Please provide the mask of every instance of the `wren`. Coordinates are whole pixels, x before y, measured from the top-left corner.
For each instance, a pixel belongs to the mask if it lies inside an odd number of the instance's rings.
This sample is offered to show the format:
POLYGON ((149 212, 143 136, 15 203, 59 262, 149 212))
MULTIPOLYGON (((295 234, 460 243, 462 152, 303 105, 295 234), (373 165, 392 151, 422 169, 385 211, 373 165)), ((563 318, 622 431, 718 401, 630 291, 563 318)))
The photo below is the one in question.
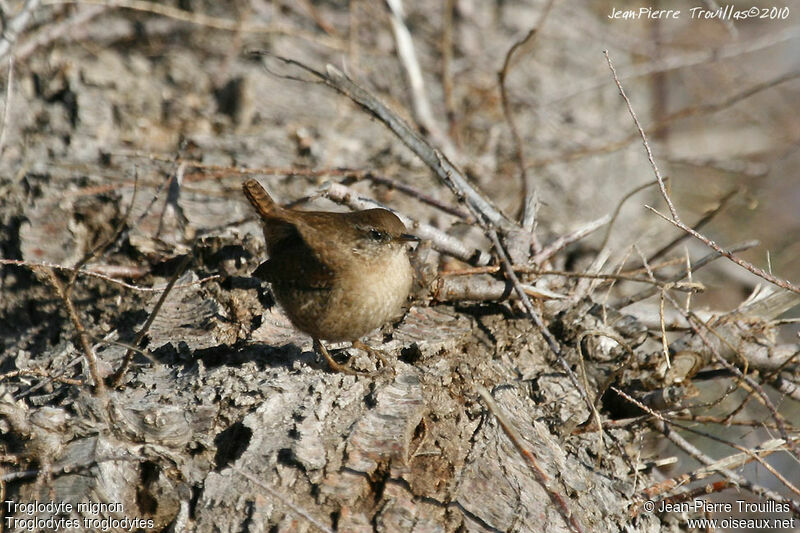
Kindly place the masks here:
POLYGON ((400 316, 412 285, 413 273, 408 254, 407 242, 420 239, 406 233, 406 227, 396 215, 385 209, 372 209, 345 213, 295 210, 278 206, 256 180, 250 179, 243 183, 244 193, 261 218, 269 258, 253 272, 253 276, 270 283, 275 297, 295 327, 312 337, 315 350, 325 358, 332 370, 353 374, 358 373, 334 361, 321 341, 351 341, 355 347, 376 353, 359 341, 361 337, 400 316))

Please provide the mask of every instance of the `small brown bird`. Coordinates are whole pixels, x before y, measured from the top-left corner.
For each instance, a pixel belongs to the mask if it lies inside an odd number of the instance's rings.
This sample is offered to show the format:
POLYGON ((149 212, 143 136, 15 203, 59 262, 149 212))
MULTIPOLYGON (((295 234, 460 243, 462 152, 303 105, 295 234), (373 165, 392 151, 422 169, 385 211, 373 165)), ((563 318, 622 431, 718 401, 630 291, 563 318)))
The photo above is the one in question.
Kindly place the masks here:
POLYGON ((254 271, 253 275, 271 284, 275 297, 295 326, 313 338, 315 350, 323 355, 333 370, 357 374, 333 360, 320 340, 351 341, 355 347, 374 352, 359 341, 361 337, 399 316, 410 292, 413 276, 406 243, 419 239, 406 233, 406 228, 397 216, 384 208, 345 213, 292 210, 277 205, 257 181, 250 178, 243 185, 244 194, 261 217, 269 258, 254 271))

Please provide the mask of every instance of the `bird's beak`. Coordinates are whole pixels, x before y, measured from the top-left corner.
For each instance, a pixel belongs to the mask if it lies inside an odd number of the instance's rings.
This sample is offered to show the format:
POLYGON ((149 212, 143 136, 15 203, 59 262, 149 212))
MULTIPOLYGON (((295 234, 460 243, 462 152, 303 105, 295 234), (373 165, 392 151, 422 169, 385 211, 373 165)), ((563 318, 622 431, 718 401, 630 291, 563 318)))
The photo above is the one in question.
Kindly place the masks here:
POLYGON ((402 242, 419 242, 420 238, 414 235, 410 234, 402 234, 396 239, 402 242))

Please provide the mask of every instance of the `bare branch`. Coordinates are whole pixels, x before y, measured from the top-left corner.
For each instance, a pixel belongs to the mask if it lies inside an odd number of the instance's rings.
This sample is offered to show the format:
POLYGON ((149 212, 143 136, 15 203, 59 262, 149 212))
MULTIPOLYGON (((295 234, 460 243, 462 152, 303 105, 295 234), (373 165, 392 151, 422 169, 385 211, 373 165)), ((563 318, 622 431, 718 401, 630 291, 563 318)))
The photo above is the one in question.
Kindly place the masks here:
POLYGON ((628 110, 632 117, 641 137, 647 153, 648 159, 654 171, 661 193, 665 200, 668 206, 673 219, 678 220, 677 212, 666 190, 664 181, 656 164, 645 134, 633 108, 630 101, 625 93, 609 55, 607 50, 603 51, 606 58, 607 62, 619 91, 626 104, 628 110))
POLYGON ((526 447, 522 438, 516 430, 508 421, 501 409, 494 401, 490 393, 482 386, 476 384, 476 389, 486 404, 487 408, 495 417, 506 435, 528 464, 540 484, 547 492, 551 500, 556 506, 567 524, 573 531, 582 532, 583 528, 574 514, 569 508, 566 501, 561 494, 550 488, 550 479, 540 466, 532 452, 526 447))
POLYGON ((595 220, 587 223, 575 230, 558 238, 543 249, 532 258, 533 264, 541 264, 547 261, 562 249, 592 233, 608 223, 611 219, 611 215, 605 215, 595 220))
MULTIPOLYGON (((147 320, 138 333, 132 345, 138 347, 151 325, 176 282, 188 265, 193 257, 189 254, 181 262, 150 313, 147 320)), ((125 374, 131 363, 135 352, 134 348, 129 348, 124 355, 123 360, 119 368, 111 379, 111 383, 116 387, 120 386, 125 374)))
POLYGON ((94 394, 99 397, 105 397, 106 393, 105 384, 102 377, 99 372, 96 357, 89 343, 89 337, 83 325, 78 316, 71 299, 65 288, 52 269, 44 269, 43 271, 48 280, 64 303, 66 307, 68 315, 76 330, 81 347, 85 356, 91 377, 94 383, 94 394))
POLYGON ((320 530, 326 533, 333 533, 333 530, 329 528, 310 515, 311 514, 297 506, 280 493, 268 485, 264 483, 251 474, 240 469, 236 465, 231 465, 231 470, 244 477, 259 487, 267 491, 272 496, 280 501, 285 505, 293 512, 313 525, 320 530))
POLYGON ((665 216, 650 206, 644 206, 648 209, 672 224, 693 236, 721 255, 726 257, 738 265, 752 273, 781 288, 800 294, 800 288, 788 281, 776 277, 760 268, 756 267, 750 263, 741 259, 730 251, 725 250, 716 243, 686 225, 678 219, 671 219, 665 216))
POLYGON ((498 74, 498 82, 500 89, 501 99, 503 111, 514 141, 516 155, 522 181, 524 195, 523 199, 522 220, 526 222, 522 225, 528 230, 532 229, 534 225, 536 202, 532 200, 536 195, 532 179, 528 177, 522 138, 512 113, 506 85, 506 81, 514 54, 525 46, 529 51, 548 16, 555 0, 549 0, 543 9, 536 23, 523 38, 516 41, 509 49, 505 57, 503 65, 498 74))
POLYGON ((414 47, 412 36, 405 23, 405 15, 402 0, 384 0, 390 11, 390 20, 399 58, 408 78, 413 109, 415 118, 422 128, 430 134, 434 141, 443 147, 443 151, 453 157, 457 156, 456 148, 438 125, 433 115, 432 109, 426 93, 422 71, 419 65, 414 47))
POLYGON ((352 100, 383 123, 410 149, 445 183, 451 188, 455 186, 457 190, 456 194, 460 195, 490 223, 504 230, 510 230, 515 227, 507 218, 478 191, 472 186, 466 178, 446 157, 441 154, 394 112, 332 65, 328 65, 325 73, 317 71, 299 61, 279 56, 275 56, 263 51, 255 51, 251 53, 273 57, 286 64, 295 66, 312 75, 329 86, 352 100))
POLYGON ((32 13, 40 6, 41 0, 27 0, 20 12, 12 19, 8 23, 3 29, 3 33, 0 39, 0 59, 4 58, 9 52, 16 42, 19 36, 26 28, 32 13))
MULTIPOLYGON (((660 290, 656 287, 651 287, 630 296, 622 300, 617 306, 618 310, 650 297, 656 294, 660 290)), ((717 252, 712 252, 691 264, 690 270, 694 273, 722 255, 717 252)), ((737 245, 731 248, 732 252, 742 251, 758 245, 758 241, 750 241, 737 245)), ((685 271, 672 276, 663 282, 665 283, 674 283, 683 280, 687 275, 685 271)))
POLYGON ((0 158, 4 150, 6 133, 8 128, 8 124, 13 93, 14 75, 14 59, 13 55, 9 57, 6 93, 2 118, 0 121, 0 158))
POLYGON ((322 36, 286 26, 274 25, 267 26, 257 25, 195 13, 180 9, 164 4, 142 0, 44 0, 44 5, 77 4, 85 4, 96 5, 113 8, 119 8, 150 13, 197 25, 215 29, 239 33, 272 34, 278 34, 297 37, 306 40, 337 50, 346 50, 346 44, 340 39, 322 36))
MULTIPOLYGON (((738 193, 738 189, 733 189, 722 198, 715 207, 703 215, 693 226, 694 231, 698 231, 707 224, 726 207, 730 200, 738 193)), ((689 236, 685 232, 647 258, 649 262, 661 257, 667 253, 685 239, 689 236)))

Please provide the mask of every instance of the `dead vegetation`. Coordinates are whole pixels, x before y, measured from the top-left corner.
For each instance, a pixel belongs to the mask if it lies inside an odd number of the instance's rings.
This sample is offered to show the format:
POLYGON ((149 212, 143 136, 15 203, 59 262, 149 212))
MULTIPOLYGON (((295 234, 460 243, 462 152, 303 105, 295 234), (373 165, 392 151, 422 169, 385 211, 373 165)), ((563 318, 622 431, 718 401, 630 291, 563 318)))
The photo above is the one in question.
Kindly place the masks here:
MULTIPOLYGON (((176 531, 598 531, 687 529, 687 513, 651 513, 647 502, 677 503, 706 498, 767 502, 771 517, 800 516, 798 420, 800 349, 785 314, 798 304, 795 238, 771 241, 784 252, 763 269, 742 214, 725 230, 713 226, 751 197, 746 180, 777 170, 796 173, 796 125, 786 119, 798 75, 784 70, 716 94, 682 73, 706 80, 742 79, 747 57, 796 37, 792 25, 770 35, 756 27, 694 22, 716 54, 676 52, 664 43, 627 34, 596 13, 555 3, 404 2, 263 2, 158 4, 139 0, 27 1, 5 13, 0 54, 6 61, 0 159, 0 288, 2 501, 112 504, 60 514, 5 507, 3 524, 12 531, 25 526, 5 519, 133 519, 141 529, 176 531), (394 358, 394 372, 358 377, 329 373, 311 352, 311 340, 295 331, 251 272, 264 257, 264 244, 239 185, 253 175, 284 200, 335 210, 390 206, 423 241, 415 253, 417 284, 405 318, 366 339, 394 358), (700 130, 724 146, 771 141, 762 151, 741 156, 720 150, 681 150, 700 130), (735 305, 704 296, 737 290, 735 305), (718 265, 727 262, 753 275, 743 280, 718 265), (714 172, 730 174, 735 186, 718 187, 714 172), (760 130, 743 129, 755 114, 760 130)), ((374 370, 374 361, 356 350, 338 355, 364 371, 374 370)), ((759 235, 792 231, 776 226, 759 235)))

